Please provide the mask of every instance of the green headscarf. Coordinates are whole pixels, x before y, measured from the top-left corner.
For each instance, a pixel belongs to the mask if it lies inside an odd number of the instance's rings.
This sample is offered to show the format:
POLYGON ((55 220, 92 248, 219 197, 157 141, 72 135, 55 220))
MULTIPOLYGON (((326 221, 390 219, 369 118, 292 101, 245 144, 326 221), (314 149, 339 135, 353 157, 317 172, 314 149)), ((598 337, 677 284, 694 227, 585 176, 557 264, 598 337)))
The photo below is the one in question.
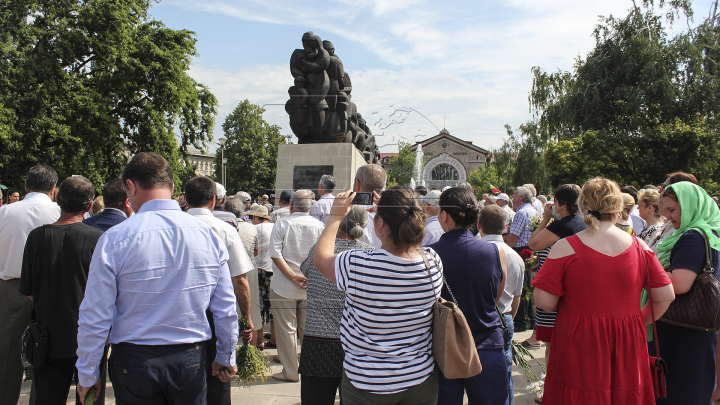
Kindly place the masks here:
POLYGON ((674 233, 663 240, 658 246, 658 258, 665 269, 669 267, 670 256, 673 248, 678 239, 682 236, 684 232, 692 228, 702 231, 707 237, 711 248, 716 250, 720 250, 720 239, 714 236, 712 232, 720 233, 720 210, 717 205, 707 193, 704 189, 690 182, 683 181, 667 186, 667 188, 672 188, 677 196, 681 211, 681 217, 680 226, 674 233))

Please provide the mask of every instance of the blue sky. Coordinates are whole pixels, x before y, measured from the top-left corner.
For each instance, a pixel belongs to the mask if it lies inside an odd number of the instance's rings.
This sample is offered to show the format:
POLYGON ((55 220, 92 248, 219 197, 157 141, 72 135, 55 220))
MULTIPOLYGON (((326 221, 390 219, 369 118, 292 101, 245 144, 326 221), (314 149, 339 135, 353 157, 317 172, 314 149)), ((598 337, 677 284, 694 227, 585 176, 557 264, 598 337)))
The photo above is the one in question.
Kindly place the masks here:
MULTIPOLYGON (((210 88, 220 102, 214 139, 222 137, 221 125, 227 115, 245 98, 266 108, 265 120, 281 127, 284 135, 292 135, 284 108, 293 79, 289 71, 289 59, 293 50, 301 47, 301 35, 309 30, 332 42, 353 82, 353 101, 368 122, 383 152, 395 152, 399 141, 411 142, 435 135, 445 126, 451 134, 485 148, 500 147, 505 136, 505 123, 515 127, 530 119, 527 97, 532 83, 531 67, 538 66, 547 71, 570 70, 577 55, 584 56, 595 44, 591 35, 600 15, 625 16, 633 2, 629 0, 584 1, 559 0, 454 1, 442 2, 427 0, 348 0, 301 2, 284 0, 223 1, 219 0, 163 0, 150 8, 151 17, 174 29, 187 29, 196 32, 198 56, 193 62, 189 75, 210 88)), ((710 7, 711 0, 695 0, 695 24, 705 19, 710 7)), ((684 19, 676 24, 676 30, 686 27, 684 19)))

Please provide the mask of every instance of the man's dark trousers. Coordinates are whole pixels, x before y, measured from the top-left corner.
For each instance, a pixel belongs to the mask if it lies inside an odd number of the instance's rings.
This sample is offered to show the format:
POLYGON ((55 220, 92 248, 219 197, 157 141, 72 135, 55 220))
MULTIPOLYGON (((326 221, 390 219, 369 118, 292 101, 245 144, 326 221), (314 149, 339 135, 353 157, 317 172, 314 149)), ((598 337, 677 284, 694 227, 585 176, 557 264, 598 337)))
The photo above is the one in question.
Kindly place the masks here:
POLYGON ((21 338, 30 318, 33 306, 32 300, 18 292, 20 281, 19 279, 0 280, 0 405, 16 405, 20 396, 23 374, 23 367, 21 357, 21 338))
POLYGON ((108 367, 117 405, 137 404, 198 405, 206 405, 205 354, 203 343, 149 346, 126 344, 115 344, 112 348, 108 367))
POLYGON ((215 332, 214 320, 211 312, 207 309, 206 313, 210 326, 212 334, 212 339, 204 342, 206 357, 206 362, 207 400, 207 405, 231 405, 231 382, 221 382, 217 377, 212 375, 212 364, 216 357, 217 353, 216 345, 217 339, 215 332))
MULTIPOLYGON (((62 359, 46 359, 45 364, 42 369, 34 368, 33 389, 34 393, 31 393, 30 404, 47 405, 58 404, 65 405, 71 384, 71 380, 78 384, 77 371, 75 365, 77 361, 77 357, 62 359)), ((100 372, 101 390, 97 400, 93 404, 100 405, 105 405, 105 398, 107 371, 107 356, 109 346, 106 346, 99 366, 100 372)), ((76 393, 76 404, 81 404, 78 396, 76 393)))

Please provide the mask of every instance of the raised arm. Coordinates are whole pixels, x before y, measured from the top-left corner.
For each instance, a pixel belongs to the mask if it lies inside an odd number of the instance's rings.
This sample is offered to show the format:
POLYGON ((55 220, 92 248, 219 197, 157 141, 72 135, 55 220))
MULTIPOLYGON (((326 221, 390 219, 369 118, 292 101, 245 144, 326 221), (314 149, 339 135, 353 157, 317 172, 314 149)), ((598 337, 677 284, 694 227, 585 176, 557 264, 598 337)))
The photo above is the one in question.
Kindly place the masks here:
MULTIPOLYGON (((645 323, 649 324, 653 322, 651 308, 654 312, 655 320, 659 319, 667 310, 669 306, 675 298, 674 283, 660 287, 652 289, 652 284, 649 287, 651 291, 652 301, 648 301, 642 309, 642 313, 645 323)), ((654 255, 650 255, 647 262, 647 271, 649 275, 651 283, 658 283, 658 280, 667 279, 665 276, 666 274, 659 261, 654 255)), ((643 249, 642 253, 646 255, 651 251, 644 241, 637 239, 643 249)), ((643 266, 645 266, 645 261, 643 260, 643 266)))
POLYGON ((335 260, 337 256, 334 252, 335 240, 341 221, 345 218, 352 208, 352 201, 355 196, 355 192, 347 191, 337 195, 334 200, 327 223, 315 247, 313 258, 315 266, 321 274, 331 281, 336 283, 335 270, 335 260))

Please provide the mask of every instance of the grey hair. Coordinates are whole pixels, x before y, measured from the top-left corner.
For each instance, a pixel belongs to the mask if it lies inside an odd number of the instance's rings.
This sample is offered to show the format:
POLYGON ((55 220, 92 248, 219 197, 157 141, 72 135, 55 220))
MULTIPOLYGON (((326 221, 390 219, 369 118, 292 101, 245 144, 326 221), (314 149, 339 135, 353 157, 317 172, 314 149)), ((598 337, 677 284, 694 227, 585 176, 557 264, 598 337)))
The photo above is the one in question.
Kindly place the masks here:
POLYGON ((227 211, 233 213, 237 219, 241 217, 245 209, 244 203, 240 199, 236 197, 230 197, 226 199, 223 208, 227 211))
POLYGON ((323 175, 320 180, 319 183, 323 188, 326 192, 333 192, 336 185, 336 180, 333 176, 329 175, 323 175))
POLYGON ((540 200, 543 204, 543 205, 547 203, 548 201, 547 197, 543 195, 540 195, 536 197, 538 198, 536 199, 540 200))
POLYGON ((312 191, 305 189, 296 191, 291 199, 291 203, 296 211, 305 212, 309 212, 311 208, 314 195, 312 191))
POLYGON ((236 198, 240 199, 240 201, 244 203, 246 202, 250 202, 252 198, 251 197, 247 192, 242 191, 238 191, 235 195, 236 198))
POLYGON ((537 192, 534 185, 532 184, 525 184, 521 187, 524 187, 528 189, 531 193, 532 197, 536 197, 537 193, 537 192))
POLYGON ((360 239, 363 235, 368 219, 368 213, 364 206, 354 205, 349 213, 342 221, 339 229, 345 233, 356 239, 360 239))
POLYGON ((366 164, 357 169, 355 178, 360 184, 361 190, 358 191, 369 192, 374 192, 381 193, 385 188, 387 181, 387 175, 382 166, 375 164, 366 164))
POLYGON ((530 189, 524 186, 520 186, 522 187, 517 187, 516 192, 522 197, 522 201, 525 203, 531 203, 532 201, 532 193, 530 189))

